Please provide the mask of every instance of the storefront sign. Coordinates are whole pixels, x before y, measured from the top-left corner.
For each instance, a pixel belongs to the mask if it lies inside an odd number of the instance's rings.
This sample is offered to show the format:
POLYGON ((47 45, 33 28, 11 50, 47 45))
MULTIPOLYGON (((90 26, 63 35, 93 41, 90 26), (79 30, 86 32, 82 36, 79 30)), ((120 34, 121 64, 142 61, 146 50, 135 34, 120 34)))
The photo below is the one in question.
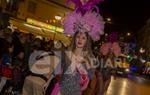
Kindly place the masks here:
POLYGON ((58 32, 63 33, 64 29, 60 27, 54 26, 55 25, 46 24, 46 23, 35 20, 36 19, 27 18, 26 22, 33 25, 43 28, 44 28, 58 32))

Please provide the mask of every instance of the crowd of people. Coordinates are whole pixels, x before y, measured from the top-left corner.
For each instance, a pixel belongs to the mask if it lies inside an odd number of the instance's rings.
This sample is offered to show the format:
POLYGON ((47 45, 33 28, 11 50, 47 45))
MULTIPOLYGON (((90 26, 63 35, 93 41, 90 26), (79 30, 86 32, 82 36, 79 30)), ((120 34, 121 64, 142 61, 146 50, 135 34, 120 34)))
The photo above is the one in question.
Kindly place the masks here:
POLYGON ((69 47, 65 47, 62 42, 62 47, 58 49, 55 46, 53 41, 46 41, 43 39, 38 38, 31 34, 26 34, 19 32, 10 33, 10 30, 4 30, 7 32, 1 32, 0 45, 1 45, 0 54, 0 66, 1 70, 0 75, 0 90, 3 95, 10 93, 16 95, 15 93, 26 95, 56 95, 62 93, 61 95, 75 95, 81 94, 86 95, 101 95, 105 92, 108 87, 110 80, 110 75, 104 73, 104 70, 99 70, 100 67, 96 68, 91 68, 92 61, 90 61, 92 58, 101 57, 92 51, 92 41, 88 35, 88 34, 77 32, 72 39, 72 45, 69 47), (82 80, 82 78, 85 79, 86 80, 82 80), (101 74, 105 74, 105 76, 101 74))
POLYGON ((26 95, 82 95, 103 95, 106 91, 110 82, 110 77, 111 75, 106 72, 110 72, 98 68, 92 68, 93 61, 90 60, 93 58, 100 57, 99 55, 93 52, 92 48, 92 41, 89 35, 78 31, 72 39, 72 43, 70 47, 65 47, 62 42, 62 47, 58 49, 55 46, 53 41, 46 41, 43 39, 36 38, 34 35, 21 33, 16 32, 12 33, 3 32, 0 41, 1 45, 0 60, 1 58, 0 65, 1 69, 0 82, 0 90, 2 95, 6 94, 11 93, 10 95, 21 95, 19 94, 26 95))
POLYGON ((54 41, 43 39, 38 38, 31 34, 26 34, 15 32, 10 32, 9 36, 5 31, 1 40, 0 62, 1 70, 0 92, 2 95, 9 94, 15 94, 19 91, 21 95, 105 95, 109 85, 111 78, 111 71, 108 67, 104 68, 100 67, 102 65, 94 66, 97 64, 96 57, 99 61, 103 56, 99 52, 94 52, 92 43, 100 39, 100 35, 104 33, 104 22, 102 17, 99 13, 98 7, 94 6, 102 0, 82 0, 79 2, 72 1, 74 0, 68 0, 68 4, 71 1, 76 4, 75 11, 67 14, 63 21, 64 30, 64 34, 69 35, 72 37, 70 46, 65 47, 61 41, 54 43, 54 41), (61 44, 62 45, 56 45, 54 44, 61 44), (61 46, 59 48, 56 46, 61 46))
POLYGON ((0 91, 1 95, 4 95, 4 93, 10 93, 15 92, 13 93, 18 93, 22 91, 22 89, 24 82, 25 77, 31 73, 29 69, 28 63, 30 55, 34 50, 36 48, 40 48, 40 50, 47 51, 51 51, 51 47, 53 46, 53 41, 45 41, 44 39, 42 40, 38 38, 31 34, 25 34, 20 32, 16 32, 12 33, 9 29, 4 29, 6 30, 1 31, 0 36, 0 73, 0 91))

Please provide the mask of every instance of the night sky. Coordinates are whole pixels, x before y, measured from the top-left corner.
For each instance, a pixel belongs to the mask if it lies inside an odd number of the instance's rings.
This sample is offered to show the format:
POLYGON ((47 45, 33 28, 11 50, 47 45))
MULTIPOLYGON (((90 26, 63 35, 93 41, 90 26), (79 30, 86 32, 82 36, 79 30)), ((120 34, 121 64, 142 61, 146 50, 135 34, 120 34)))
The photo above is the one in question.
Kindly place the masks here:
POLYGON ((112 19, 112 24, 110 25, 106 25, 106 28, 110 28, 110 30, 115 31, 130 31, 134 33, 135 33, 141 29, 146 23, 147 19, 150 18, 150 5, 149 0, 104 0, 104 2, 99 5, 100 9, 101 15, 106 18, 107 17, 111 17, 112 19))

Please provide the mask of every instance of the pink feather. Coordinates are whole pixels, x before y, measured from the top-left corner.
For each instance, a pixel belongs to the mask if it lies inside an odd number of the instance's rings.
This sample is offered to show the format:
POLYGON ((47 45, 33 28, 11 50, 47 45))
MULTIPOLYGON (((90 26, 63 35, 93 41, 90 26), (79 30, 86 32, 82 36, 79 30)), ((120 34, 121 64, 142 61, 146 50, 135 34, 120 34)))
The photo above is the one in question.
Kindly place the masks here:
MULTIPOLYGON (((87 1, 83 3, 83 1, 79 0, 67 0, 67 5, 70 5, 70 3, 74 3, 75 4, 75 8, 76 12, 82 13, 83 16, 86 12, 87 12, 93 9, 97 3, 98 4, 100 2, 104 1, 102 0, 87 0, 87 1)), ((99 10, 97 7, 96 9, 99 14, 99 10)))
POLYGON ((115 41, 112 45, 113 51, 115 56, 118 57, 121 53, 121 49, 118 43, 116 42, 115 41))
POLYGON ((64 32, 65 34, 69 34, 73 36, 76 31, 76 29, 77 29, 79 28, 75 26, 79 24, 83 25, 82 26, 82 29, 85 29, 94 41, 96 41, 100 39, 100 35, 103 34, 104 28, 103 18, 99 15, 101 14, 98 14, 95 12, 90 11, 88 12, 84 15, 83 15, 80 13, 78 13, 74 12, 67 15, 64 19, 63 24, 64 28, 64 32))
POLYGON ((111 43, 110 42, 108 43, 103 44, 100 48, 100 53, 101 53, 105 56, 109 54, 109 52, 113 52, 116 57, 118 57, 121 53, 121 48, 117 42, 111 43), (113 50, 114 51, 111 51, 111 47, 113 50))

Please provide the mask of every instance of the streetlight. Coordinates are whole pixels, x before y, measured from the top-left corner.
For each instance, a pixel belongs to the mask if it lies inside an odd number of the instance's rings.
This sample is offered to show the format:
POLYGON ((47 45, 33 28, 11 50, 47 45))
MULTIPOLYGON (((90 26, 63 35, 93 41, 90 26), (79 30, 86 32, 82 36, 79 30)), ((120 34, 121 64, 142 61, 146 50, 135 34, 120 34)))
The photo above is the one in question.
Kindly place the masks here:
POLYGON ((111 24, 112 23, 112 19, 109 17, 107 18, 106 19, 105 23, 107 23, 111 24))
POLYGON ((61 16, 57 15, 55 17, 56 20, 61 20, 63 18, 61 16))
POLYGON ((6 0, 7 3, 11 2, 9 1, 11 0, 6 0))
POLYGON ((111 18, 107 18, 107 21, 110 22, 111 20, 111 18))
POLYGON ((139 49, 140 53, 144 53, 145 51, 145 49, 141 48, 140 47, 140 51, 139 49))
POLYGON ((107 32, 106 34, 105 32, 105 36, 108 36, 107 32))
POLYGON ((132 34, 129 32, 128 31, 127 36, 130 36, 132 34))

